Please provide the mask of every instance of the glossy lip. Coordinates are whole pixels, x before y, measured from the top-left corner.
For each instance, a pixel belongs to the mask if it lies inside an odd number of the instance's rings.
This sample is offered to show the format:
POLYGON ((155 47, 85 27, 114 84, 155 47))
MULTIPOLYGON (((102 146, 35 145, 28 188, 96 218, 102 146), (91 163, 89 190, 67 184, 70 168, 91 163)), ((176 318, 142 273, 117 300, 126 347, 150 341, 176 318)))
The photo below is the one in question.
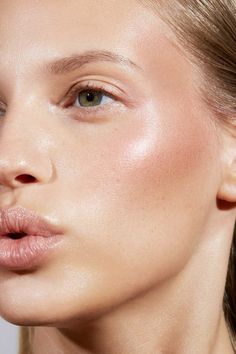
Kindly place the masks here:
POLYGON ((55 248, 62 240, 62 232, 59 227, 50 223, 33 211, 18 206, 13 208, 0 209, 0 266, 12 270, 20 270, 32 268, 40 264, 49 253, 49 251, 55 248), (10 237, 15 233, 23 233, 23 237, 15 239, 10 237))
POLYGON ((50 236, 61 234, 61 231, 55 226, 54 226, 41 217, 35 212, 29 210, 19 206, 5 209, 0 209, 0 236, 4 236, 10 233, 25 233, 29 235, 41 236, 46 237, 52 237, 50 236))

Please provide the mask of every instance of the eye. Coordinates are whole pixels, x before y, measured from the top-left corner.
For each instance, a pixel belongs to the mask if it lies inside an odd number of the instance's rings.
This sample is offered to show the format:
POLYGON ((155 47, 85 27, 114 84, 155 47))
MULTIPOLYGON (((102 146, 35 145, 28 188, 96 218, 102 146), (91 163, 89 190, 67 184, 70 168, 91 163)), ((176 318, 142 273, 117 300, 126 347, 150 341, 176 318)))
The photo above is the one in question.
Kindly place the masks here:
POLYGON ((4 103, 2 103, 4 102, 0 100, 0 117, 1 117, 5 116, 7 108, 6 104, 4 103))
POLYGON ((83 81, 75 84, 66 94, 60 104, 63 108, 70 109, 74 109, 75 112, 89 115, 90 113, 95 114, 101 111, 105 110, 105 106, 109 106, 112 104, 118 104, 122 103, 121 92, 118 88, 110 84, 102 82, 83 81))
POLYGON ((0 106, 0 117, 1 117, 5 116, 6 112, 6 108, 5 110, 4 108, 0 106))
POLYGON ((77 94, 76 98, 74 102, 74 106, 79 107, 85 107, 83 108, 93 107, 106 104, 114 100, 111 97, 103 91, 96 90, 92 89, 86 89, 88 90, 83 90, 77 93, 77 94))

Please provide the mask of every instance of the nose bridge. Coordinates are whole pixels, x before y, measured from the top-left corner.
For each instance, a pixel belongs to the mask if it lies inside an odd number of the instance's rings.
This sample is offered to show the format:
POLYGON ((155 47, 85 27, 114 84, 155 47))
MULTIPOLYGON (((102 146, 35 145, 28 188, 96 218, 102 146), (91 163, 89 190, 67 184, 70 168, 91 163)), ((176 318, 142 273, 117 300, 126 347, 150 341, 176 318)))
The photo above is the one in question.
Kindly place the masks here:
POLYGON ((26 110, 22 109, 17 109, 16 104, 15 108, 9 108, 9 110, 5 117, 2 117, 2 121, 0 124, 0 184, 12 187, 16 187, 29 182, 36 182, 45 183, 49 181, 52 175, 52 165, 48 149, 47 138, 44 137, 44 130, 39 125, 38 116, 37 119, 32 109, 28 106, 26 110))

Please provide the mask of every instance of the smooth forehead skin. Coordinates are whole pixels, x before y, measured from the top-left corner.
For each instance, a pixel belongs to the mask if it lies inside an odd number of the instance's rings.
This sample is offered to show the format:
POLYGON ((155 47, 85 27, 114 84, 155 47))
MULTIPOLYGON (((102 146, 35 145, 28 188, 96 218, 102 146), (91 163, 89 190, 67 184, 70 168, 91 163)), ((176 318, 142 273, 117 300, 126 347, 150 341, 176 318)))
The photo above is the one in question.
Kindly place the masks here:
POLYGON ((135 1, 89 0, 56 0, 34 1, 0 1, 0 95, 7 111, 0 124, 0 175, 2 186, 1 205, 18 204, 37 211, 62 227, 65 233, 63 245, 50 259, 33 272, 20 275, 0 269, 0 312, 7 319, 15 323, 52 324, 56 325, 76 319, 81 320, 115 306, 154 286, 158 288, 162 281, 178 273, 192 257, 208 228, 208 215, 215 209, 215 200, 221 172, 219 146, 215 128, 196 88, 201 80, 199 73, 182 52, 169 42, 165 35, 165 29, 158 18, 135 1), (78 108, 62 109, 60 105, 69 89, 76 83, 87 80, 114 91, 118 99, 93 114, 78 108), (92 62, 67 74, 48 73, 48 62, 94 50, 109 51, 126 58, 136 65, 127 65, 106 61, 92 62), (36 178, 38 183, 31 184, 15 183, 14 177, 21 174, 30 174, 36 178))
MULTIPOLYGON (((73 1, 65 2, 59 0, 55 6, 55 1, 36 1, 35 3, 20 0, 19 2, 3 1, 1 4, 2 18, 1 27, 3 36, 2 41, 5 56, 4 61, 12 59, 12 51, 8 52, 11 47, 11 40, 13 40, 18 59, 19 57, 27 63, 33 59, 42 60, 64 54, 73 53, 77 50, 89 50, 93 47, 98 48, 114 49, 115 45, 117 52, 124 50, 128 53, 130 47, 123 42, 124 34, 127 42, 138 35, 133 26, 133 19, 135 14, 136 21, 140 22, 140 26, 145 25, 146 20, 143 14, 143 9, 137 6, 136 1, 122 2, 112 1, 89 1, 84 4, 73 1), (114 33, 110 38, 107 31, 110 26, 114 28, 114 33), (7 16, 10 11, 11 17, 7 16), (27 53, 25 50, 28 44, 27 53)), ((22 65, 21 60, 18 64, 22 65)))
MULTIPOLYGON (((157 21, 157 17, 145 9, 135 0, 121 2, 113 1, 89 1, 84 4, 72 1, 68 2, 58 1, 56 10, 54 1, 37 1, 33 3, 19 0, 19 2, 3 1, 1 5, 1 16, 2 20, 0 26, 2 36, 1 47, 1 66, 4 75, 4 67, 11 67, 18 76, 22 75, 29 69, 28 65, 34 66, 45 61, 65 55, 66 56, 79 52, 88 51, 92 49, 100 49, 120 53, 135 60, 145 65, 139 58, 141 51, 147 50, 146 55, 148 59, 155 46, 155 56, 163 51, 173 60, 170 43, 166 46, 167 42, 162 33, 167 31, 161 22, 157 21), (158 31, 158 38, 153 34, 158 31), (14 47, 14 54, 11 48, 14 47), (108 30, 112 27, 112 32, 108 30)), ((189 79, 187 72, 184 79, 189 79)), ((179 54, 176 59, 181 60, 179 54)), ((180 68, 177 64, 175 67, 180 68)))

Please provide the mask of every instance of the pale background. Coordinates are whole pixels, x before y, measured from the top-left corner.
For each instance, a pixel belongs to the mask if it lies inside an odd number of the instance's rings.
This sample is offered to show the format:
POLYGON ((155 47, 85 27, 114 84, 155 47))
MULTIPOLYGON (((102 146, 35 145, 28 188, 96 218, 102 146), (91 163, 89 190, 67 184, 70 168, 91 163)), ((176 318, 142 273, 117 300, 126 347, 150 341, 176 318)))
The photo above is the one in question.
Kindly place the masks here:
POLYGON ((17 354, 18 350, 18 337, 19 327, 11 324, 7 322, 0 317, 0 354, 17 354))

